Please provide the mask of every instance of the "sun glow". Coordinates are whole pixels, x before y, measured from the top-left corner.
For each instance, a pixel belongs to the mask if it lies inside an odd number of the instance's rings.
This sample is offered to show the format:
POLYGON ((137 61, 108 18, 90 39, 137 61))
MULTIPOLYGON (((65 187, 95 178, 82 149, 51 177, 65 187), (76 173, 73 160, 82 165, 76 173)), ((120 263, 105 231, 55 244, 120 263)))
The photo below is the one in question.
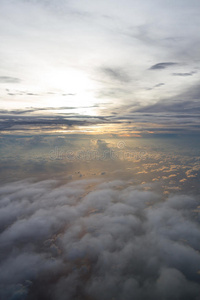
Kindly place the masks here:
POLYGON ((93 107, 97 102, 94 96, 94 92, 96 88, 95 82, 88 78, 87 74, 79 70, 72 69, 62 70, 58 70, 52 69, 47 72, 42 76, 41 80, 44 87, 49 89, 53 91, 50 97, 48 95, 48 105, 55 107, 62 106, 69 106, 78 108, 82 111, 87 108, 93 107))
POLYGON ((48 72, 45 77, 45 83, 55 88, 60 89, 66 92, 71 93, 77 93, 81 92, 86 89, 91 88, 92 88, 92 84, 91 82, 83 72, 77 71, 73 69, 63 70, 57 70, 53 69, 52 71, 48 72))

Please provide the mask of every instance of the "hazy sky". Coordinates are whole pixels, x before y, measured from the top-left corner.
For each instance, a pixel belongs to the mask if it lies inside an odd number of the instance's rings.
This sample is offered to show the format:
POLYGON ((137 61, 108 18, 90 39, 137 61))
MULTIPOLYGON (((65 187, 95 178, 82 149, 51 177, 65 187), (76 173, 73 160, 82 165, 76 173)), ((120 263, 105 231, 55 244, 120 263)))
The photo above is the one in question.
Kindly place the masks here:
POLYGON ((3 130, 14 130, 18 125, 27 127, 26 116, 36 115, 43 118, 44 114, 51 115, 52 127, 58 118, 66 130, 69 123, 69 118, 79 117, 79 124, 73 119, 73 124, 80 125, 80 119, 85 122, 117 124, 122 123, 126 128, 129 135, 137 135, 137 131, 146 133, 158 131, 199 133, 199 114, 200 110, 199 99, 200 38, 199 34, 200 22, 200 2, 196 0, 188 1, 184 0, 168 1, 159 0, 143 1, 118 0, 102 1, 81 0, 76 1, 26 0, 0 0, 0 36, 1 40, 0 57, 0 105, 3 121, 0 125, 3 130), (104 115, 105 120, 97 118, 104 115), (20 121, 16 114, 20 116, 20 121))

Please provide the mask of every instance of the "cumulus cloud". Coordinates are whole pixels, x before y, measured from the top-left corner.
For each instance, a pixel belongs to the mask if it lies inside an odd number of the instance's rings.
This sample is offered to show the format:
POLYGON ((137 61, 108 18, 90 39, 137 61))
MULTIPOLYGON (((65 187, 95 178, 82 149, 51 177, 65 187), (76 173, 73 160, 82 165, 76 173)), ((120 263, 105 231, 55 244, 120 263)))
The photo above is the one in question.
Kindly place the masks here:
POLYGON ((24 181, 6 184, 0 188, 0 226, 1 230, 0 241, 1 247, 0 262, 1 266, 0 281, 0 291, 1 299, 92 299, 171 299, 199 299, 200 287, 199 283, 200 255, 200 231, 197 208, 199 204, 195 197, 184 195, 175 195, 163 200, 161 196, 151 191, 145 191, 140 187, 129 186, 126 181, 100 182, 96 180, 81 180, 63 185, 54 179, 40 182, 24 181))

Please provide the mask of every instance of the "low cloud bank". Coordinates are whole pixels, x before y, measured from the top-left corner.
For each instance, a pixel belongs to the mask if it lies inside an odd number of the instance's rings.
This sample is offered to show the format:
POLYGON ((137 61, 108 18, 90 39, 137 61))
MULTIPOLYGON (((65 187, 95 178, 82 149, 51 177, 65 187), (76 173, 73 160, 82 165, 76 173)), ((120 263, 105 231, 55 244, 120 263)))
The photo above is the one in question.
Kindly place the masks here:
POLYGON ((138 187, 128 186, 126 182, 116 181, 105 183, 89 180, 83 180, 60 186, 57 181, 49 180, 40 182, 24 181, 6 184, 0 188, 0 248, 0 296, 2 300, 15 299, 35 299, 62 300, 75 299, 114 300, 167 299, 196 300, 200 299, 200 235, 198 199, 193 196, 181 195, 171 196, 165 200, 159 195, 151 191, 143 191, 138 187))

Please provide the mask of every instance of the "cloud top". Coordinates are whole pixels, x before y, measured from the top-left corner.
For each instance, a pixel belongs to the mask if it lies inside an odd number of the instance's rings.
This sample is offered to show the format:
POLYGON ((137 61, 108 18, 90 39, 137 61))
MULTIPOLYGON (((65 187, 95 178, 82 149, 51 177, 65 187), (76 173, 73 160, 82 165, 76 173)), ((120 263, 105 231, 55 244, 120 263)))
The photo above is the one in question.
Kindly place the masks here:
POLYGON ((122 181, 105 182, 100 184, 96 181, 84 180, 63 185, 53 180, 38 182, 25 181, 6 184, 0 188, 1 199, 0 206, 1 233, 0 237, 1 249, 1 299, 75 299, 155 299, 198 299, 200 288, 199 282, 200 248, 200 229, 198 219, 198 202, 195 197, 184 195, 174 195, 165 200, 159 195, 151 191, 143 191, 140 187, 136 188, 122 181))

